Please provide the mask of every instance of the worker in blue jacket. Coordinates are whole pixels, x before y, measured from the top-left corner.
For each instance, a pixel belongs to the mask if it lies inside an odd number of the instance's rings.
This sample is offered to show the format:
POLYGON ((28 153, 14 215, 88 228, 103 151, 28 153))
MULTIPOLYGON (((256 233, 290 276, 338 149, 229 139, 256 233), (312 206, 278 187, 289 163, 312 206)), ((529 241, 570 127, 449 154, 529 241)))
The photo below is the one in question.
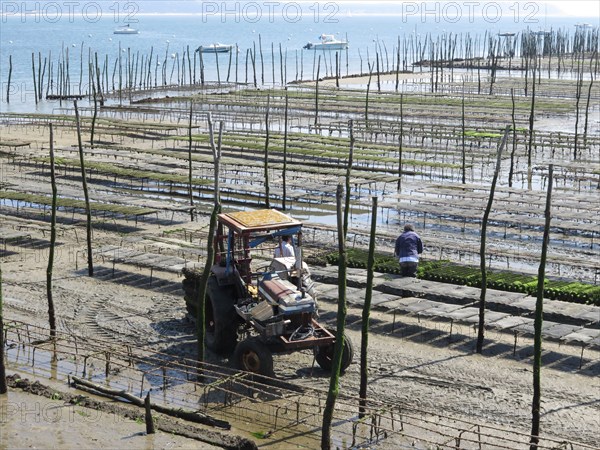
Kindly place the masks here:
POLYGON ((414 227, 411 223, 404 226, 404 231, 397 239, 395 245, 395 250, 394 254, 399 260, 402 276, 412 277, 416 277, 416 274, 419 260, 419 256, 423 250, 423 246, 422 241, 418 234, 414 231, 414 227))

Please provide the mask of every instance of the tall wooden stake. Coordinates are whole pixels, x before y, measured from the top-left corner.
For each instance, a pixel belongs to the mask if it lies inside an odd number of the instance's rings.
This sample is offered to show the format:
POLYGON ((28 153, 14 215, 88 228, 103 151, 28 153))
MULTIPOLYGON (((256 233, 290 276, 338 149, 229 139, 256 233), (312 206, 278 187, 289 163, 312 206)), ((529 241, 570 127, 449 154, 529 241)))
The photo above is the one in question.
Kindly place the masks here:
POLYGON ((50 226, 50 244, 48 262, 46 274, 47 288, 48 312, 50 331, 50 337, 53 338, 56 336, 56 325, 55 312, 52 291, 52 282, 54 258, 54 253, 56 241, 56 218, 57 196, 57 189, 55 173, 55 160, 53 142, 53 128, 52 124, 49 124, 50 154, 50 171, 52 195, 51 217, 50 226))
POLYGON ((266 208, 270 208, 270 196, 269 175, 268 171, 269 161, 269 140, 270 138, 269 123, 270 97, 268 94, 267 98, 267 102, 265 118, 265 134, 264 163, 264 172, 265 194, 265 202, 266 208))
POLYGON ((487 225, 493 201, 497 181, 499 174, 501 163, 501 156, 509 134, 511 127, 506 126, 502 140, 498 148, 496 164, 494 173, 490 189, 490 193, 482 221, 481 231, 480 258, 481 280, 481 286, 479 308, 478 339, 477 337, 476 351, 481 354, 483 349, 486 297, 487 282, 486 269, 486 241, 487 225))
POLYGON ((8 104, 10 101, 10 89, 12 74, 12 55, 9 55, 9 66, 8 81, 7 85, 6 100, 8 104))
POLYGON ((193 185, 192 183, 193 179, 192 154, 192 148, 193 144, 192 133, 193 107, 193 102, 190 102, 189 124, 188 129, 188 187, 188 193, 190 205, 190 220, 193 221, 194 219, 194 214, 193 185))
POLYGON ((0 262, 0 395, 8 393, 7 392, 6 376, 5 361, 4 327, 3 322, 3 307, 2 284, 2 266, 0 262))
POLYGON ((285 101, 284 124, 284 133, 283 156, 283 166, 282 177, 283 187, 282 208, 285 212, 286 208, 286 204, 287 186, 286 180, 287 176, 287 155, 288 133, 288 114, 289 100, 288 89, 286 86, 285 91, 285 101))
POLYGON ((374 259, 376 243, 377 221, 377 206, 378 200, 376 196, 372 196, 372 203, 371 229, 367 265, 367 283, 363 308, 362 315, 361 344, 360 371, 360 383, 359 394, 360 400, 359 405, 359 418, 363 418, 366 412, 367 387, 368 381, 367 353, 371 303, 372 299, 372 292, 374 280, 374 259))
POLYGON ((98 102, 97 98, 98 94, 93 77, 92 76, 91 81, 93 96, 93 101, 94 105, 92 121, 91 125, 90 144, 91 148, 94 148, 94 144, 95 126, 97 118, 98 110, 98 102))
POLYGON ((536 306, 534 324, 534 347, 533 370, 533 389, 532 412, 532 424, 530 444, 530 450, 537 450, 539 441, 540 423, 541 391, 541 367, 543 310, 543 302, 545 275, 545 269, 549 239, 551 216, 551 198, 553 183, 553 164, 549 165, 548 182, 548 186, 545 210, 545 221, 540 261, 538 273, 536 306))
POLYGON ((511 88, 511 100, 512 108, 511 112, 512 124, 512 146, 510 156, 510 163, 508 179, 508 186, 512 187, 513 183, 514 169, 514 162, 517 145, 517 134, 515 112, 515 105, 514 90, 515 89, 511 88))
POLYGON ((346 193, 345 202, 344 215, 343 228, 344 236, 346 239, 349 225, 350 198, 351 178, 351 174, 353 162, 353 154, 355 142, 354 133, 353 121, 351 118, 349 121, 349 135, 350 143, 348 159, 346 171, 345 184, 346 193))
POLYGON ((347 257, 345 239, 343 228, 343 220, 342 205, 343 189, 342 185, 338 185, 336 194, 337 214, 338 240, 339 261, 338 276, 338 301, 336 342, 335 343, 329 389, 326 401, 325 409, 323 415, 321 445, 321 450, 329 450, 331 447, 331 427, 336 400, 339 393, 339 379, 344 346, 344 334, 347 309, 346 300, 346 285, 347 257))
POLYGON ((37 105, 38 101, 38 97, 37 86, 35 68, 35 55, 33 52, 31 57, 32 61, 32 68, 33 84, 34 90, 35 102, 37 105))
POLYGON ((466 184, 466 158, 465 135, 465 83, 463 79, 462 90, 461 113, 461 122, 462 134, 461 139, 462 143, 461 154, 461 176, 462 184, 466 184))
POLYGON ((148 392, 146 396, 144 401, 145 413, 145 417, 146 433, 149 434, 155 434, 155 429, 151 411, 151 406, 150 393, 148 392))
POLYGON ((87 184, 82 141, 81 132, 80 119, 76 99, 74 102, 74 107, 76 118, 76 125, 80 162, 83 189, 85 202, 86 214, 87 255, 88 267, 88 276, 93 277, 93 270, 92 237, 91 211, 87 184))
MULTIPOLYGON (((527 151, 527 182, 528 190, 532 190, 532 161, 533 143, 534 139, 533 135, 534 131, 535 104, 535 93, 536 89, 535 74, 535 64, 534 62, 533 73, 534 75, 532 79, 532 92, 531 105, 529 119, 529 135, 527 151)), ((537 61, 535 57, 533 61, 537 61)))
POLYGON ((318 61, 316 78, 315 91, 315 116, 314 121, 315 131, 316 133, 316 128, 318 124, 319 107, 319 103, 318 99, 319 95, 319 81, 321 61, 321 57, 319 54, 318 61))
POLYGON ((369 76, 367 84, 366 94, 365 101, 365 125, 368 129, 369 105, 369 97, 371 82, 373 69, 371 64, 369 61, 368 65, 369 71, 369 76))
POLYGON ((204 360, 205 324, 205 316, 206 294, 207 286, 215 256, 214 240, 214 236, 217 225, 217 216, 221 209, 219 189, 221 146, 222 140, 223 122, 219 122, 219 130, 218 141, 215 145, 215 143, 212 119, 210 113, 208 117, 209 138, 214 160, 214 204, 210 219, 207 241, 207 256, 204 268, 196 289, 196 294, 195 303, 197 306, 196 327, 197 335, 197 352, 198 358, 197 373, 198 379, 202 378, 201 364, 204 360))
POLYGON ((399 149, 398 172, 398 182, 397 187, 398 193, 401 193, 402 181, 402 167, 403 145, 404 124, 403 107, 403 91, 400 95, 400 121, 399 144, 399 149))

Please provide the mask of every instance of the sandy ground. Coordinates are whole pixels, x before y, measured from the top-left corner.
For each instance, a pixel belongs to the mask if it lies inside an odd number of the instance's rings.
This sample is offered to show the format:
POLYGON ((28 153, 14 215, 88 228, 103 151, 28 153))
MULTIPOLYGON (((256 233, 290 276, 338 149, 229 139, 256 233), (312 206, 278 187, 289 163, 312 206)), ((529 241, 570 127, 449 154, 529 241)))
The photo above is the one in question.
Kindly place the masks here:
MULTIPOLYGON (((512 355, 513 335, 490 334, 483 356, 474 354, 474 333, 470 327, 454 327, 452 343, 448 341, 448 325, 403 317, 391 336, 391 317, 374 311, 369 349, 370 395, 378 399, 396 402, 478 423, 497 425, 528 432, 532 390, 531 341, 520 338, 516 354, 512 355)), ((154 285, 148 285, 149 270, 116 265, 116 278, 112 278, 112 268, 97 262, 95 279, 87 277, 81 267, 76 271, 73 256, 66 250, 58 260, 55 272, 54 292, 60 328, 89 336, 156 350, 175 351, 182 355, 194 356, 193 327, 186 319, 179 276, 154 272, 154 285), (129 282, 119 274, 137 277, 138 281, 129 282)), ((591 350, 586 350, 583 369, 578 369, 580 349, 548 342, 545 348, 545 367, 543 372, 542 429, 544 433, 590 444, 597 444, 597 431, 600 427, 600 354, 591 350)), ((107 434, 102 430, 113 425, 114 417, 101 417, 102 426, 92 425, 75 412, 76 423, 69 423, 68 415, 63 415, 59 426, 35 414, 25 416, 26 422, 12 416, 2 426, 4 446, 40 446, 37 436, 44 430, 52 430, 52 436, 44 439, 45 445, 66 448, 120 447, 153 448, 185 447, 189 442, 165 436, 146 437, 138 424, 118 420, 114 433, 107 434)), ((25 256, 17 254, 3 258, 4 293, 6 318, 43 324, 46 315, 45 278, 46 261, 42 251, 27 249, 25 256)), ((313 358, 307 352, 275 357, 276 372, 282 379, 313 387, 327 388, 327 377, 307 377, 313 358)), ((355 345, 355 361, 341 381, 345 392, 357 392, 359 383, 358 362, 360 335, 360 310, 351 308, 349 312, 349 334, 355 345)), ((66 232, 61 239, 65 249, 81 249, 72 232, 66 232)), ((332 324, 336 305, 321 304, 323 321, 332 324)), ((114 240, 114 233, 97 230, 94 237, 98 244, 114 240)), ((17 392, 11 392, 7 402, 26 404, 31 410, 30 401, 17 392)), ((60 402, 44 401, 44 407, 51 411, 60 407, 60 402)), ((146 224, 146 232, 159 233, 158 226, 146 224)))
POLYGON ((178 448, 211 449, 216 447, 183 437, 158 431, 154 434, 146 435, 144 422, 130 420, 118 415, 64 403, 60 400, 53 400, 11 389, 6 396, 0 396, 0 449, 34 448, 87 449, 107 448, 150 449, 174 449, 178 448))
MULTIPOLYGON (((473 352, 475 336, 472 329, 465 326, 453 329, 453 340, 449 343, 447 326, 431 321, 403 317, 391 335, 391 317, 373 312, 373 331, 369 343, 369 394, 373 398, 400 403, 469 420, 526 432, 529 428, 532 387, 531 341, 522 337, 513 356, 513 335, 490 334, 483 356, 473 352)), ((54 269, 54 296, 60 330, 146 349, 176 352, 183 356, 194 356, 193 326, 187 321, 180 277, 174 274, 152 272, 148 269, 118 264, 114 267, 108 261, 96 260, 96 277, 87 278, 82 255, 84 227, 64 229, 59 235, 60 245, 54 269)), ((85 415, 95 413, 76 409, 60 415, 59 423, 52 421, 64 407, 60 401, 43 400, 12 390, 7 399, 0 400, 0 413, 6 412, 0 423, 0 448, 29 447, 76 448, 185 448, 193 441, 162 434, 144 436, 143 425, 106 414, 91 423, 85 415)), ((544 357, 542 407, 542 433, 597 446, 600 426, 600 354, 586 349, 583 368, 579 369, 580 349, 547 342, 544 357)), ((0 212, 0 226, 13 229, 26 224, 33 238, 29 244, 7 246, 7 254, 2 256, 3 288, 6 320, 21 320, 45 325, 47 312, 45 279, 48 250, 47 222, 17 221, 0 212)), ((160 236, 166 230, 190 224, 187 215, 176 214, 173 226, 165 225, 172 214, 164 213, 158 222, 141 222, 137 232, 128 234, 102 229, 94 230, 94 248, 113 244, 129 237, 160 236)), ((308 352, 276 357, 276 373, 283 379, 308 386, 327 388, 327 377, 307 377, 313 358, 308 352)), ((360 336, 359 311, 351 308, 348 332, 355 345, 355 361, 342 380, 342 391, 356 393, 359 385, 358 360, 360 336)), ((323 321, 332 325, 335 305, 321 304, 323 321)), ((72 136, 60 130, 56 135, 57 145, 73 143, 72 136)), ((366 84, 368 77, 345 79, 343 83, 366 84)), ((197 229, 206 228, 206 218, 200 217, 197 229)), ((381 444, 381 448, 394 448, 394 441, 381 444)), ((12 182, 27 183, 21 174, 12 182)), ((270 448, 288 448, 284 445, 264 444, 270 448)), ((119 221, 120 225, 134 226, 132 222, 119 221)), ((403 79, 415 78, 414 74, 403 74, 403 79)), ((213 357, 212 362, 227 363, 213 357)), ((25 139, 36 140, 33 133, 25 139)), ((195 448, 203 444, 192 442, 195 448)))

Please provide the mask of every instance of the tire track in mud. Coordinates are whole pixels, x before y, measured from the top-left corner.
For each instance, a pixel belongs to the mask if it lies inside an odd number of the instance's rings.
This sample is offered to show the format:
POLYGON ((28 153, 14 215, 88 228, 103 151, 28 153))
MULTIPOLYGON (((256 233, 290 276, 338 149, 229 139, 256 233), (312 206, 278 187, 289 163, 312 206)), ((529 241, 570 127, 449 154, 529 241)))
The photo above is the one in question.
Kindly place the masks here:
MULTIPOLYGON (((75 319, 77 330, 70 330, 81 334, 96 337, 118 344, 157 350, 161 349, 193 334, 193 327, 183 319, 183 299, 180 306, 178 299, 167 296, 154 297, 142 305, 115 300, 118 296, 107 296, 95 294, 88 298, 75 319)), ((126 291, 125 296, 132 291, 126 291)))

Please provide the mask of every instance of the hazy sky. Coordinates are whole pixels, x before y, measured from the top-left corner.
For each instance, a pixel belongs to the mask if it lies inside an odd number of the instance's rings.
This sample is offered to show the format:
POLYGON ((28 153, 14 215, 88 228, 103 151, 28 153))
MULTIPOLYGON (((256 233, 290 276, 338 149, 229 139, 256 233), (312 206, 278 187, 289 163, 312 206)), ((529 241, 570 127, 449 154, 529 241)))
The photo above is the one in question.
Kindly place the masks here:
POLYGON ((405 1, 381 0, 369 1, 347 0, 340 0, 335 2, 339 5, 341 9, 357 13, 363 12, 376 13, 379 9, 383 14, 385 9, 390 8, 396 9, 401 8, 403 3, 416 5, 419 10, 432 8, 432 4, 438 4, 441 9, 450 4, 458 5, 463 11, 470 7, 474 11, 481 10, 489 4, 500 4, 503 9, 513 11, 519 10, 522 14, 535 10, 541 14, 552 16, 588 17, 597 19, 591 25, 599 25, 600 17, 600 2, 596 0, 564 0, 528 1, 502 0, 491 1, 481 0, 475 1, 467 0, 445 1, 422 0, 418 1, 405 1))
POLYGON ((22 10, 39 10, 50 4, 59 9, 72 8, 79 10, 89 4, 99 5, 103 11, 112 11, 116 8, 122 11, 134 14, 190 14, 219 15, 222 11, 243 10, 250 5, 255 5, 249 10, 262 12, 273 11, 278 14, 290 6, 292 13, 296 4, 303 14, 312 15, 316 9, 323 13, 334 12, 349 15, 403 15, 407 17, 417 18, 424 14, 431 16, 431 11, 438 11, 441 16, 456 14, 464 18, 472 15, 476 18, 484 14, 523 19, 525 17, 581 17, 594 26, 600 26, 600 1, 596 0, 458 0, 451 1, 431 0, 409 0, 405 1, 383 0, 360 1, 355 0, 220 0, 60 0, 49 2, 38 0, 0 0, 0 9, 3 14, 18 13, 22 10))

